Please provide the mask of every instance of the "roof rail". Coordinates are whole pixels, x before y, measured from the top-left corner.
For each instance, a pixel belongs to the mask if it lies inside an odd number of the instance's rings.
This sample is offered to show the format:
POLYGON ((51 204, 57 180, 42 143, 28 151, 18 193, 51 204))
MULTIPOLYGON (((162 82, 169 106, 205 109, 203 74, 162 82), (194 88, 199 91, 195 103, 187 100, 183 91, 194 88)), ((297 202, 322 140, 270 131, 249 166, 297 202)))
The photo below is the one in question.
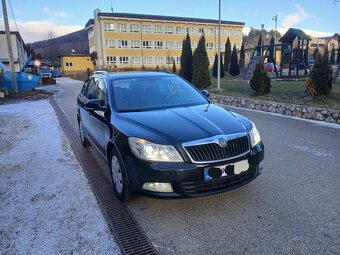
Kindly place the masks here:
POLYGON ((107 76, 109 73, 107 71, 103 70, 99 70, 92 72, 91 76, 92 75, 95 74, 99 74, 107 76))
POLYGON ((171 74, 173 73, 167 70, 161 69, 144 68, 141 69, 137 70, 143 72, 162 72, 171 74))

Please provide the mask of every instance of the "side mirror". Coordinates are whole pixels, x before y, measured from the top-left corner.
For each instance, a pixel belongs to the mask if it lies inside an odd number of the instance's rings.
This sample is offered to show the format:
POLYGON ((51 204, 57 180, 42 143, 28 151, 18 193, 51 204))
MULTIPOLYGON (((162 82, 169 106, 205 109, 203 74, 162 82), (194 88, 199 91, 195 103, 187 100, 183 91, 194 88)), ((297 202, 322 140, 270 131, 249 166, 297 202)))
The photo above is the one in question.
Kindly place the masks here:
POLYGON ((206 90, 201 90, 201 93, 207 98, 209 98, 210 95, 208 91, 206 90))
POLYGON ((98 110, 105 111, 106 109, 106 107, 102 105, 101 100, 97 99, 91 99, 87 101, 88 102, 84 104, 86 105, 84 105, 86 109, 93 110, 98 110))

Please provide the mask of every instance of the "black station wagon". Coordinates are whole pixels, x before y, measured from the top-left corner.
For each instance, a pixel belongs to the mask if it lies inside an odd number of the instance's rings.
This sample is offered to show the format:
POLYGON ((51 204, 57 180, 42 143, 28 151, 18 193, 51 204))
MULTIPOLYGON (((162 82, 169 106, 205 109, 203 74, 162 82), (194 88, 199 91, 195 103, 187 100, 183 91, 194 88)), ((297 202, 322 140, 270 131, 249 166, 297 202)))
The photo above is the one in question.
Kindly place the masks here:
POLYGON ((78 118, 80 137, 84 146, 91 143, 109 164, 114 189, 117 196, 120 200, 125 201, 129 198, 130 192, 141 192, 146 194, 167 197, 195 197, 209 195, 237 188, 255 179, 262 172, 261 162, 264 157, 264 147, 255 124, 248 119, 242 116, 215 105, 208 99, 209 95, 207 91, 199 91, 192 85, 178 76, 169 73, 149 72, 110 74, 105 72, 95 72, 85 83, 77 99, 78 107, 78 118))

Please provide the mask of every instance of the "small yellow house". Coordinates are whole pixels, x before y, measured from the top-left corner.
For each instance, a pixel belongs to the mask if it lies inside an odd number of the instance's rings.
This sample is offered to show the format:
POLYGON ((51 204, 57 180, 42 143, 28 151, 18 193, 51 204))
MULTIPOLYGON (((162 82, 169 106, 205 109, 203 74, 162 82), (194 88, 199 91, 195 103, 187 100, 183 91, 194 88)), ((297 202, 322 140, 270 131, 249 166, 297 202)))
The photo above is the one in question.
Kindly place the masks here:
POLYGON ((86 72, 88 68, 92 71, 94 70, 94 66, 92 61, 90 55, 86 54, 72 54, 70 55, 63 55, 59 56, 61 63, 61 69, 64 75, 65 74, 72 74, 76 72, 86 72))

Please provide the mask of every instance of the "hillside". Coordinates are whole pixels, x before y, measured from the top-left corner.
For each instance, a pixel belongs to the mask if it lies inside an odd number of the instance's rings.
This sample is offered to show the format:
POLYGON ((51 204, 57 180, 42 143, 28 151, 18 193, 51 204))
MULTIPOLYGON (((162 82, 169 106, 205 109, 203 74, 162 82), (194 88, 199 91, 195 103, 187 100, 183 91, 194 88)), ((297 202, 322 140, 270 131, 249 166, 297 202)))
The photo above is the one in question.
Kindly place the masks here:
POLYGON ((54 38, 54 39, 39 41, 27 45, 34 50, 35 54, 40 54, 43 58, 52 62, 58 61, 57 56, 67 54, 71 54, 73 48, 76 54, 89 54, 88 41, 88 36, 87 32, 83 29, 66 35, 54 38))

